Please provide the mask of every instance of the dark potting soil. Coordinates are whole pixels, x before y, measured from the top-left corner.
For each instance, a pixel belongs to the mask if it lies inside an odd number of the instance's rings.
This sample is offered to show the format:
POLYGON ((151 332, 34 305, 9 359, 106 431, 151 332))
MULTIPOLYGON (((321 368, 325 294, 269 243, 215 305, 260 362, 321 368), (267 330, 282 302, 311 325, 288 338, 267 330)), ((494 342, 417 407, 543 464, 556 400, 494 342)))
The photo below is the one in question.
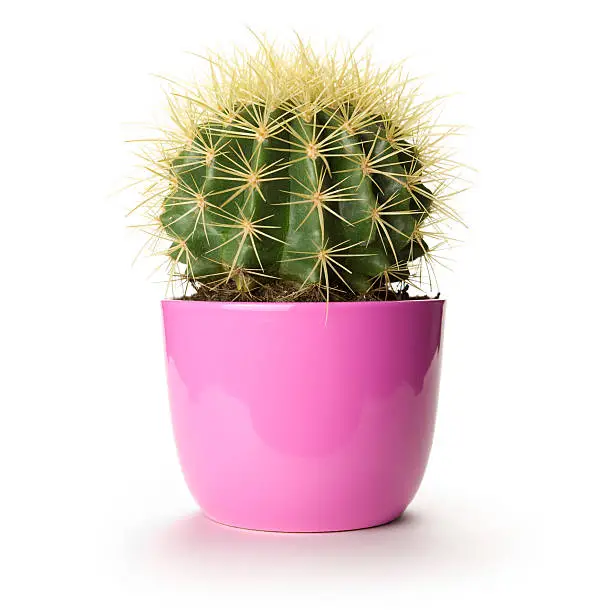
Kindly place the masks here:
MULTIPOLYGON (((195 293, 180 299, 193 301, 254 302, 327 302, 327 294, 325 289, 315 285, 310 285, 302 289, 300 284, 287 281, 277 281, 256 286, 248 291, 240 291, 233 282, 229 282, 213 287, 201 285, 197 287, 195 293)), ((330 289, 329 296, 329 302, 357 302, 423 300, 439 298, 439 293, 434 296, 410 296, 406 290, 395 291, 388 289, 375 290, 365 295, 355 295, 335 289, 330 289)))

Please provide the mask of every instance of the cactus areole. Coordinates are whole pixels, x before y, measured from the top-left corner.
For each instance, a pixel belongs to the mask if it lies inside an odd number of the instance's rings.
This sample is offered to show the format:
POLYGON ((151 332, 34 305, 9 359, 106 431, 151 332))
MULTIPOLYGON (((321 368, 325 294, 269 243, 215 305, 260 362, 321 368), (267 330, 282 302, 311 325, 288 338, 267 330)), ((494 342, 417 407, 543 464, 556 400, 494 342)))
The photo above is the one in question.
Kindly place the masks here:
POLYGON ((335 531, 380 525, 399 517, 416 494, 425 470, 433 435, 439 381, 444 302, 433 295, 435 254, 447 243, 446 226, 457 218, 448 202, 455 166, 441 146, 448 132, 430 120, 437 101, 421 101, 418 86, 400 67, 376 68, 368 55, 336 48, 320 56, 301 41, 287 52, 261 41, 255 53, 237 52, 231 59, 210 55, 207 76, 195 84, 178 86, 169 95, 172 123, 145 153, 150 179, 138 210, 144 212, 151 243, 168 264, 172 298, 162 301, 170 403, 178 454, 189 490, 209 518, 228 525, 274 531, 335 531))
POLYGON ((319 57, 302 42, 286 53, 262 42, 255 53, 237 53, 231 60, 211 56, 207 77, 194 85, 185 85, 169 93, 173 124, 147 153, 152 179, 142 204, 149 220, 147 229, 169 262, 171 279, 181 281, 186 295, 194 290, 209 299, 252 301, 265 294, 266 287, 291 287, 281 298, 298 301, 304 296, 325 301, 406 298, 408 287, 430 292, 435 251, 445 243, 444 224, 456 217, 447 202, 454 166, 441 147, 448 130, 439 128, 429 119, 437 101, 420 101, 418 85, 398 65, 385 70, 375 68, 369 56, 358 57, 355 49, 342 54, 339 49, 319 57))

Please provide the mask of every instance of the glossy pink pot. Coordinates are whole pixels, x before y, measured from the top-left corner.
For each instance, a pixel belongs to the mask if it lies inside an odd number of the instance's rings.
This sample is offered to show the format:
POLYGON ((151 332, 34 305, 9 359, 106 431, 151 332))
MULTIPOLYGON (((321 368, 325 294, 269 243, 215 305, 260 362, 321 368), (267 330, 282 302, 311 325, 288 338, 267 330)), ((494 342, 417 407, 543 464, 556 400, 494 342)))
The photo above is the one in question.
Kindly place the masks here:
POLYGON ((207 516, 216 521, 238 527, 272 531, 311 532, 357 529, 382 524, 400 516, 416 493, 424 473, 432 441, 439 384, 444 301, 439 300, 329 304, 328 314, 324 303, 229 303, 167 300, 162 303, 165 329, 168 379, 173 426, 179 457, 188 487, 207 516))

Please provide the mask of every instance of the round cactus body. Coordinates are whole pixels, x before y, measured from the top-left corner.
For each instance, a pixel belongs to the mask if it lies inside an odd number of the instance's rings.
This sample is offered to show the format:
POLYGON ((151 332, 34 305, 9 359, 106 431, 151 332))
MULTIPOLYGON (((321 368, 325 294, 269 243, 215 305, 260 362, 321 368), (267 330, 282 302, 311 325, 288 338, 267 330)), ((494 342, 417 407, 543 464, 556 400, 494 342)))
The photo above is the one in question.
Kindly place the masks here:
POLYGON ((166 252, 175 272, 195 286, 229 284, 240 294, 247 294, 256 286, 281 280, 295 283, 298 288, 317 286, 327 299, 350 299, 389 289, 390 282, 415 280, 421 260, 431 257, 428 237, 439 237, 438 224, 449 216, 442 189, 449 171, 438 145, 440 137, 426 121, 429 104, 416 104, 414 91, 403 93, 407 82, 388 71, 378 73, 349 54, 341 63, 334 57, 319 58, 303 45, 287 56, 275 53, 271 47, 263 44, 259 53, 228 64, 212 63, 212 77, 206 85, 180 94, 181 106, 173 104, 173 113, 179 128, 164 141, 163 154, 154 160, 154 174, 166 181, 161 194, 148 205, 158 235, 171 242, 166 252))

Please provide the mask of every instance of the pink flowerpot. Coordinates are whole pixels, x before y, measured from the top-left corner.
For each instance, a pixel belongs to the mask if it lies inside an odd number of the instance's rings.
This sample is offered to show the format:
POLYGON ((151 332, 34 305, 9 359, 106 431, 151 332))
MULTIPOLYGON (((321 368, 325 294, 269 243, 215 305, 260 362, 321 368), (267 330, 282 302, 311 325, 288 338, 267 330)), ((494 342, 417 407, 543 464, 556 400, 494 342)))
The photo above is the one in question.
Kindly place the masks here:
POLYGON ((432 442, 439 383, 444 300, 330 303, 327 314, 325 303, 232 303, 166 300, 162 302, 165 330, 168 380, 173 425, 180 461, 188 487, 208 518, 225 524, 252 529, 297 532, 315 532, 357 529, 386 523, 401 515, 415 495, 423 476, 432 442))

